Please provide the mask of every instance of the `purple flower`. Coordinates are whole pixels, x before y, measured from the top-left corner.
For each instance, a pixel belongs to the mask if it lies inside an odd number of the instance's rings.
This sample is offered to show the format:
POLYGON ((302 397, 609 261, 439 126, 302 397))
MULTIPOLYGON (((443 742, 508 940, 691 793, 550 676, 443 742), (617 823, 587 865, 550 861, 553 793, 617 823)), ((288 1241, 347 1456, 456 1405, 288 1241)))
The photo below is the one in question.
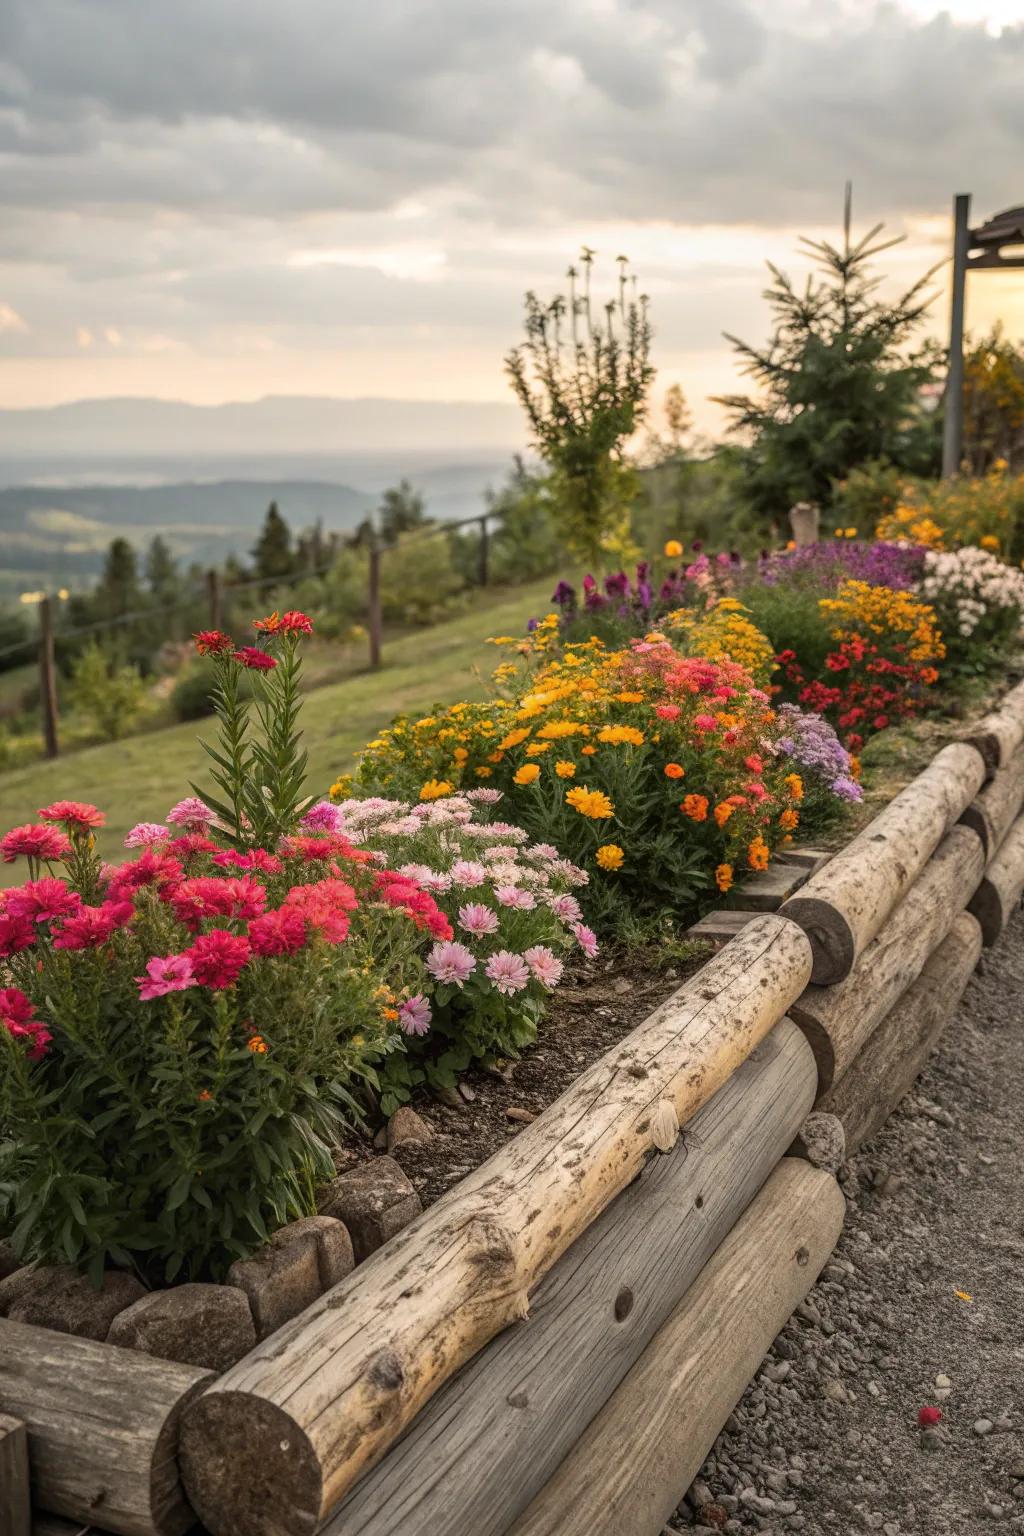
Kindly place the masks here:
POLYGON ((426 960, 427 969, 439 983, 451 983, 461 988, 476 967, 476 962, 470 951, 462 944, 456 941, 445 941, 434 944, 426 960))
POLYGON ((468 933, 478 937, 495 933, 499 927, 499 919, 497 913, 483 903, 469 903, 460 908, 458 914, 459 925, 468 933))
POLYGON ((605 590, 609 597, 616 598, 625 598, 629 592, 629 579, 624 570, 606 577, 604 584, 605 590))
POLYGON ((860 784, 846 776, 839 776, 831 784, 832 791, 841 799, 852 802, 859 802, 863 797, 863 790, 860 784))
POLYGON ((345 823, 345 818, 338 807, 329 801, 321 800, 306 811, 302 818, 303 827, 310 831, 340 832, 345 823))
POLYGON ((572 585, 564 580, 559 580, 551 600, 558 606, 567 610, 574 610, 576 606, 576 593, 572 585))
POLYGON ((523 958, 527 963, 534 977, 547 988, 551 989, 558 985, 563 973, 563 964, 546 945, 536 945, 524 951, 523 958))
POLYGON ((403 1001, 399 1006, 399 1026, 404 1034, 414 1036, 422 1036, 428 1033, 432 1017, 431 1009, 424 995, 418 993, 403 1001))
POLYGON ((539 621, 536 617, 532 617, 528 620, 526 628, 527 628, 527 632, 533 633, 538 627, 539 621))
POLYGON ((528 965, 522 956, 507 950, 500 950, 491 956, 487 962, 485 969, 486 974, 498 992, 509 997, 521 991, 529 984, 531 972, 528 965))

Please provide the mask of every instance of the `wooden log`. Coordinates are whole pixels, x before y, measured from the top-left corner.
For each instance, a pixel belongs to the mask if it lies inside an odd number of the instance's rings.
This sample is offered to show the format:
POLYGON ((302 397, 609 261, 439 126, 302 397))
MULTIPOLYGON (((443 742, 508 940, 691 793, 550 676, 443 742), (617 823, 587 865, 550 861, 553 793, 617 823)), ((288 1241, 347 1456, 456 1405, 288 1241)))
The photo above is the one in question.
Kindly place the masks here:
POLYGON ((666 1129, 689 1121, 776 1023, 810 977, 810 947, 801 930, 775 915, 757 918, 633 1032, 591 1067, 532 1124, 333 1289, 230 1369, 183 1417, 181 1456, 183 1475, 195 1508, 216 1536, 294 1536, 313 1531, 448 1378, 503 1328, 526 1315, 528 1293, 576 1238, 635 1176, 655 1146, 667 1151, 666 1129))
POLYGON ((993 777, 997 770, 1008 765, 1014 755, 1024 743, 1024 681, 1009 692, 995 711, 984 717, 965 735, 964 740, 978 750, 986 763, 987 777, 993 777))
POLYGON ((843 1223, 844 1201, 833 1176, 798 1159, 783 1161, 553 1477, 509 1532, 509 1536, 656 1536, 701 1465, 725 1421, 782 1325, 807 1293, 831 1252, 843 1223))
POLYGON ((926 769, 893 800, 849 845, 834 855, 779 912, 804 928, 811 942, 814 958, 812 981, 820 985, 833 985, 843 980, 927 863, 944 835, 972 801, 985 778, 985 764, 973 746, 957 742, 943 749, 926 769))
POLYGON ((1024 805, 1024 751, 1018 751, 1003 768, 999 769, 961 816, 960 822, 974 829, 982 840, 987 859, 992 858, 1004 840, 1012 824, 1024 805))
POLYGON ((0 1320, 0 1408, 26 1423, 28 1435, 34 1508, 96 1526, 117 1536, 182 1536, 195 1521, 180 1482, 175 1459, 179 1416, 184 1405, 214 1379, 210 1373, 102 1343, 8 1320, 0 1320))
POLYGON ((4 1536, 30 1536, 31 1513, 27 1432, 24 1422, 0 1412, 0 1533, 4 1536))
POLYGON ((957 918, 914 982, 872 1035, 840 1081, 823 1099, 821 1109, 838 1118, 843 1126, 848 1157, 877 1132, 914 1083, 961 998, 982 949, 982 931, 975 917, 965 911, 957 918))
POLYGON ((1020 815, 1014 822, 998 851, 989 864, 968 908, 981 924, 984 945, 989 948, 996 942, 1020 901, 1024 883, 1024 815, 1020 815))
POLYGON ((921 972, 927 960, 976 891, 984 871, 984 857, 978 836, 966 826, 953 826, 920 875, 876 937, 867 946, 844 981, 832 987, 810 986, 791 1008, 791 1015, 808 1036, 818 1064, 821 1094, 825 1094, 841 1078, 886 1015, 921 972))
POLYGON ((93 1526, 84 1526, 78 1521, 68 1521, 56 1516, 44 1514, 34 1516, 31 1528, 31 1536, 103 1536, 103 1533, 93 1526))
POLYGON ((672 1154, 655 1159, 570 1248, 531 1296, 530 1320, 500 1335, 437 1394, 396 1447, 368 1474, 322 1529, 321 1536, 415 1536, 434 1531, 450 1536, 500 1536, 554 1472, 728 1233, 779 1161, 813 1101, 818 1079, 812 1052, 796 1025, 784 1018, 686 1127, 672 1154))

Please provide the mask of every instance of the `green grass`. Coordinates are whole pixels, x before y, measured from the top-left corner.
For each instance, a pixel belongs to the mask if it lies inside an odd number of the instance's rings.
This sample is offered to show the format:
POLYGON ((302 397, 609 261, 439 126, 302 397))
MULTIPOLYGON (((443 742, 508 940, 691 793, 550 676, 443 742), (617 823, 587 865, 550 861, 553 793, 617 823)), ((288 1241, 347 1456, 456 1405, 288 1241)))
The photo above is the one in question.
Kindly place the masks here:
MULTIPOLYGON (((488 635, 520 632, 531 613, 546 611, 552 583, 549 577, 532 585, 498 594, 457 618, 385 644, 383 668, 312 690, 305 699, 302 720, 304 742, 309 754, 309 791, 324 794, 338 772, 350 766, 355 753, 396 713, 406 710, 424 710, 437 703, 485 696, 489 674, 499 657, 484 643, 488 635)), ((0 775, 0 831, 36 818, 38 808, 60 797, 93 802, 107 813, 107 825, 99 835, 100 851, 108 858, 118 857, 126 830, 140 820, 161 820, 172 804, 190 792, 189 781, 207 782, 206 755, 197 744, 197 737, 211 732, 212 722, 194 722, 79 751, 52 762, 41 762, 0 775)), ((24 876, 23 865, 0 866, 0 884, 18 883, 24 876)))

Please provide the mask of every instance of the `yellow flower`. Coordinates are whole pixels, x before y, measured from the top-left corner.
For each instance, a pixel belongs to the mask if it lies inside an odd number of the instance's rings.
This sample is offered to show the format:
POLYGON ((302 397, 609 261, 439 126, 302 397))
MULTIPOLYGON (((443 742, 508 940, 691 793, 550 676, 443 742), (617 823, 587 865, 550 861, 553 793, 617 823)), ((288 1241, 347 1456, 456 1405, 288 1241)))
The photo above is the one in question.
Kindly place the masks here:
POLYGON ((797 773, 793 773, 786 776, 784 782, 790 798, 797 802, 802 801, 804 794, 804 789, 801 777, 797 773))
POLYGON ((596 861, 599 867, 607 871, 615 871, 622 867, 624 860, 624 852, 620 846, 613 844, 603 844, 596 851, 596 861))
POLYGON ((556 760, 555 767, 555 772, 562 779, 575 777, 576 771, 576 766, 571 760, 556 760))
POLYGON ((476 777, 481 778, 487 778, 492 776, 493 770, 487 766, 479 766, 474 771, 476 777))
POLYGON ((542 755, 551 750, 552 743, 547 741, 542 742, 536 741, 529 744, 526 749, 527 755, 533 757, 542 755))
POLYGON ((979 541, 980 547, 987 550, 998 553, 1000 546, 998 538, 992 535, 983 535, 979 541))
POLYGON ((722 828, 733 814, 736 807, 726 801, 715 806, 714 813, 714 818, 718 827, 722 828))
POLYGON ((618 702, 630 704, 639 704, 644 702, 644 693, 637 691, 624 691, 614 695, 618 702))
POLYGON ((540 766, 534 763, 529 763, 520 767, 513 776, 514 783, 521 786, 527 786, 536 782, 540 774, 540 766))
POLYGON ((642 745, 645 739, 643 733, 634 727, 619 725, 610 725, 601 729, 598 733, 598 741, 607 744, 625 744, 642 745))
POLYGON ((670 559, 678 559, 683 553, 683 544, 677 540, 668 540, 664 546, 664 555, 670 559))
POLYGON ((499 743, 499 747, 503 750, 507 750, 519 745, 527 739, 531 733, 528 727, 514 729, 508 733, 503 740, 499 743))
POLYGON ((537 733, 539 738, 545 740, 555 740, 569 737, 578 733, 580 728, 578 724, 571 720, 562 719, 547 722, 537 733))
POLYGON ((428 801, 438 799, 453 793, 453 784, 446 780, 429 779, 420 789, 419 796, 420 801, 428 801))
POLYGON ((846 528, 844 531, 844 536, 848 539, 857 538, 857 528, 846 528))
POLYGON ((600 791, 591 791, 587 786, 575 786, 566 793, 566 801, 579 813, 593 819, 606 819, 614 814, 613 804, 607 795, 600 791))
POLYGON ((467 750, 463 747, 459 747, 454 750, 453 756, 456 763, 461 766, 468 760, 469 754, 467 750))
POLYGON ((734 877, 733 866, 727 863, 721 863, 715 869, 715 881, 720 892, 724 894, 728 892, 733 883, 734 877))
POLYGON ((332 801, 339 802, 351 797, 353 780, 351 774, 342 774, 329 789, 329 796, 332 801))

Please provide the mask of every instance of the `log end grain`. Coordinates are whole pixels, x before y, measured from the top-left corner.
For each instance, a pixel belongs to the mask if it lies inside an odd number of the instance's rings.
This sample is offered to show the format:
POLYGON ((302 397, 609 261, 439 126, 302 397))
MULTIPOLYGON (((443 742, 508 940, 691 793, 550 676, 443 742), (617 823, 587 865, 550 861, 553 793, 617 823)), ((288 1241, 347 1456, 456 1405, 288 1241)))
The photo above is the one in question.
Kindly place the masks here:
POLYGON ((856 958, 857 948, 855 935, 844 915, 825 900, 812 896, 796 895, 788 900, 780 910, 780 915, 797 924, 806 934, 811 946, 812 954, 811 982, 815 985, 833 985, 843 980, 849 974, 856 958))
POLYGON ((987 948, 992 947, 997 941, 1003 929, 1006 918, 1001 897, 997 888, 987 876, 982 880, 968 905, 967 911, 976 918, 981 928, 983 945, 987 948))
POLYGON ((238 1391, 209 1394, 194 1402, 182 1425, 179 1450, 181 1473, 195 1512, 221 1536, 313 1536, 321 1518, 323 1490, 320 1468, 309 1441, 282 1407, 238 1391))

